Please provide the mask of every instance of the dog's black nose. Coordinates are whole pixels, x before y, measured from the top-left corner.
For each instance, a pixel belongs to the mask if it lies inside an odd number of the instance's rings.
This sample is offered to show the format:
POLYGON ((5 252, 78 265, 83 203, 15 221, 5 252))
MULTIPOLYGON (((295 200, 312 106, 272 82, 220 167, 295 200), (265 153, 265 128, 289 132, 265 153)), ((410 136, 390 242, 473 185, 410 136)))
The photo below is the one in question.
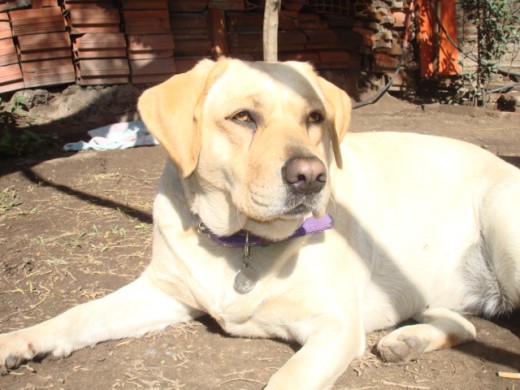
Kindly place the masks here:
POLYGON ((310 194, 318 192, 324 187, 327 179, 327 174, 325 165, 317 157, 300 157, 296 158, 293 158, 287 161, 282 169, 282 174, 284 181, 288 184, 297 192, 304 194, 310 194))

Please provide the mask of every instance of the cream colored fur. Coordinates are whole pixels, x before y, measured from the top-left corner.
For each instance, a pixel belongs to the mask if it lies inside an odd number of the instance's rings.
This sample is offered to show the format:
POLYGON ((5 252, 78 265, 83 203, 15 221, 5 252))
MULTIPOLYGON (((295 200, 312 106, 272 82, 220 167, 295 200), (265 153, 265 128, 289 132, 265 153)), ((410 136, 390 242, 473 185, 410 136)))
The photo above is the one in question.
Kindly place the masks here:
POLYGON ((400 133, 346 134, 350 117, 350 101, 344 92, 317 76, 309 65, 298 63, 252 63, 223 59, 217 62, 203 61, 188 73, 178 75, 144 93, 138 104, 145 122, 169 153, 171 159, 163 173, 154 207, 153 254, 151 263, 140 278, 112 294, 77 307, 38 325, 0 336, 0 366, 5 371, 43 352, 61 357, 104 340, 136 336, 209 313, 230 334, 247 337, 279 337, 299 342, 304 346, 267 382, 266 390, 327 389, 364 349, 366 332, 389 327, 413 316, 420 323, 395 330, 381 340, 378 347, 383 358, 392 361, 417 359, 424 352, 456 345, 474 339, 476 330, 461 314, 468 313, 492 315, 520 306, 520 171, 476 146, 450 139, 400 133), (245 295, 234 291, 233 281, 242 264, 242 248, 223 247, 196 230, 200 220, 214 233, 223 236, 245 229, 278 243, 252 249, 253 267, 261 276, 255 288, 245 295), (283 178, 283 167, 289 159, 302 156, 318 158, 327 168, 327 183, 321 191, 295 199, 283 178), (284 241, 308 216, 333 215, 336 227, 323 233, 284 241))

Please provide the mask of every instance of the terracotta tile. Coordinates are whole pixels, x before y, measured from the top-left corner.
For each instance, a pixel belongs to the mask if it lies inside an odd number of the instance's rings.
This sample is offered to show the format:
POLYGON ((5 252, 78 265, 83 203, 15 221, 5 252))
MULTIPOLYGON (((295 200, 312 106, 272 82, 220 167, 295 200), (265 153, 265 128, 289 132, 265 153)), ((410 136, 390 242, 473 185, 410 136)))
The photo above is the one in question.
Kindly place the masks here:
POLYGON ((202 12, 208 8, 208 0, 169 0, 169 6, 170 12, 202 12))
POLYGON ((120 32, 120 28, 119 25, 108 25, 102 26, 82 25, 71 26, 71 34, 76 35, 80 34, 95 33, 116 33, 120 32))
POLYGON ((279 59, 282 61, 286 61, 291 60, 309 62, 316 64, 320 62, 320 58, 319 54, 315 51, 311 51, 305 50, 307 51, 287 52, 283 52, 279 53, 279 59))
POLYGON ((374 60, 374 64, 373 66, 375 71, 378 71, 393 70, 397 69, 399 65, 399 59, 395 57, 388 55, 380 53, 375 53, 373 56, 374 60))
POLYGON ((118 9, 113 9, 98 7, 91 7, 93 8, 71 9, 70 12, 70 22, 72 26, 79 25, 119 25, 120 21, 120 17, 118 9))
POLYGON ((127 35, 128 44, 128 48, 129 52, 144 52, 142 51, 170 50, 170 51, 174 49, 174 40, 172 34, 156 34, 152 35, 127 35))
POLYGON ((22 78, 22 73, 19 64, 11 64, 13 65, 1 66, 0 69, 0 84, 12 83, 15 82, 20 81, 24 78, 22 78))
POLYGON ((7 13, 0 13, 0 39, 10 38, 12 37, 12 33, 8 15, 7 13))
POLYGON ((16 48, 11 37, 6 39, 0 39, 0 66, 10 65, 18 63, 18 58, 16 48))
POLYGON ((122 0, 122 5, 123 9, 163 9, 168 10, 168 0, 122 0))
POLYGON ((81 36, 76 39, 77 47, 78 50, 88 50, 111 49, 119 49, 127 47, 126 39, 124 33, 88 33, 81 36))
POLYGON ((241 12, 226 12, 227 25, 230 31, 262 31, 263 25, 263 13, 241 12))
POLYGON ((34 8, 53 7, 57 7, 58 5, 58 1, 56 0, 32 0, 31 3, 31 7, 34 8))
POLYGON ((171 74, 166 74, 144 75, 135 75, 131 76, 131 80, 133 84, 157 84, 167 80, 169 78, 173 75, 173 73, 171 74))
POLYGON ((127 76, 130 72, 129 66, 128 62, 126 58, 122 59, 116 58, 112 58, 108 59, 87 59, 78 61, 78 64, 81 77, 94 77, 117 76, 127 76))
POLYGON ((108 76, 106 77, 82 77, 77 79, 77 84, 84 86, 89 85, 104 85, 121 84, 125 84, 129 82, 129 76, 108 76))
POLYGON ((175 55, 184 56, 194 56, 198 55, 203 56, 211 54, 212 46, 211 42, 207 38, 202 40, 176 40, 175 49, 175 55))
POLYGON ((71 43, 70 36, 68 32, 53 32, 51 33, 45 33, 29 35, 20 36, 18 39, 19 48, 22 53, 26 52, 35 51, 43 51, 49 49, 58 49, 69 48, 70 52, 71 43))
POLYGON ((210 29, 209 34, 211 46, 211 53, 216 57, 229 54, 229 48, 227 40, 227 35, 225 17, 225 11, 213 9, 209 11, 210 29))
POLYGON ((123 11, 123 15, 125 23, 125 30, 127 34, 154 34, 169 33, 171 32, 169 20, 169 15, 168 11, 158 10, 127 10, 123 11))
POLYGON ((73 65, 71 59, 54 59, 52 60, 48 60, 28 62, 21 63, 23 77, 25 88, 33 88, 37 87, 73 83, 75 82, 75 74, 73 65))
POLYGON ((208 30, 208 19, 205 14, 201 13, 170 13, 170 21, 171 29, 174 33, 180 30, 189 30, 193 29, 198 30, 208 30))
POLYGON ((62 15, 60 7, 46 7, 48 8, 18 10, 14 11, 9 11, 9 16, 11 21, 13 33, 14 36, 28 35, 33 34, 60 31, 65 31, 65 21, 62 15))
POLYGON ((127 49, 100 49, 98 50, 74 50, 75 58, 80 59, 94 59, 115 58, 127 58, 127 49))
POLYGON ((208 8, 212 9, 231 10, 236 10, 240 11, 246 9, 244 0, 209 0, 208 4, 208 8))
POLYGON ((198 62, 204 58, 208 58, 206 57, 200 56, 197 56, 193 57, 175 57, 175 63, 176 73, 182 73, 186 72, 195 66, 198 62))
POLYGON ((48 49, 44 51, 20 53, 20 61, 23 62, 41 60, 50 59, 67 58, 71 58, 72 54, 71 49, 48 49))
POLYGON ((167 59, 159 59, 137 60, 130 60, 129 62, 132 76, 155 75, 166 74, 170 74, 170 75, 175 73, 175 64, 173 58, 169 58, 167 59))

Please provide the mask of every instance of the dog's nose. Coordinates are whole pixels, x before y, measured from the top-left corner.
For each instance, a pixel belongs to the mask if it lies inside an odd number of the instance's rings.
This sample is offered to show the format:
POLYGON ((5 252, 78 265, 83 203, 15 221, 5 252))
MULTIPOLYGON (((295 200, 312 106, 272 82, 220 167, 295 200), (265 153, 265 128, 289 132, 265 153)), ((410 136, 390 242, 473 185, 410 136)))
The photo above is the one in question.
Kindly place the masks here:
POLYGON ((319 192, 325 185, 327 178, 326 166, 317 157, 299 157, 297 158, 293 158, 287 161, 282 169, 282 174, 284 181, 288 184, 297 192, 304 194, 309 194, 319 192))

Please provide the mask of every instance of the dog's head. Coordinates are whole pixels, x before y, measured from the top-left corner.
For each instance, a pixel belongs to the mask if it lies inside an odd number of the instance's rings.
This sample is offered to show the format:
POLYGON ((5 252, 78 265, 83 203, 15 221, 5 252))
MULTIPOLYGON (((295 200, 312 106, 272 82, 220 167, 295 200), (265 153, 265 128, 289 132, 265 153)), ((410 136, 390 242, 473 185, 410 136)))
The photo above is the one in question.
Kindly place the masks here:
POLYGON ((334 161, 341 167, 339 143, 347 131, 350 119, 350 100, 343 91, 316 75, 310 65, 296 62, 268 63, 222 59, 216 62, 204 60, 187 73, 174 76, 165 82, 146 91, 139 100, 139 110, 148 128, 165 148, 184 179, 185 187, 192 209, 215 234, 230 235, 243 228, 268 239, 282 239, 292 234, 309 214, 319 215, 324 213, 330 193, 330 168, 334 161))

